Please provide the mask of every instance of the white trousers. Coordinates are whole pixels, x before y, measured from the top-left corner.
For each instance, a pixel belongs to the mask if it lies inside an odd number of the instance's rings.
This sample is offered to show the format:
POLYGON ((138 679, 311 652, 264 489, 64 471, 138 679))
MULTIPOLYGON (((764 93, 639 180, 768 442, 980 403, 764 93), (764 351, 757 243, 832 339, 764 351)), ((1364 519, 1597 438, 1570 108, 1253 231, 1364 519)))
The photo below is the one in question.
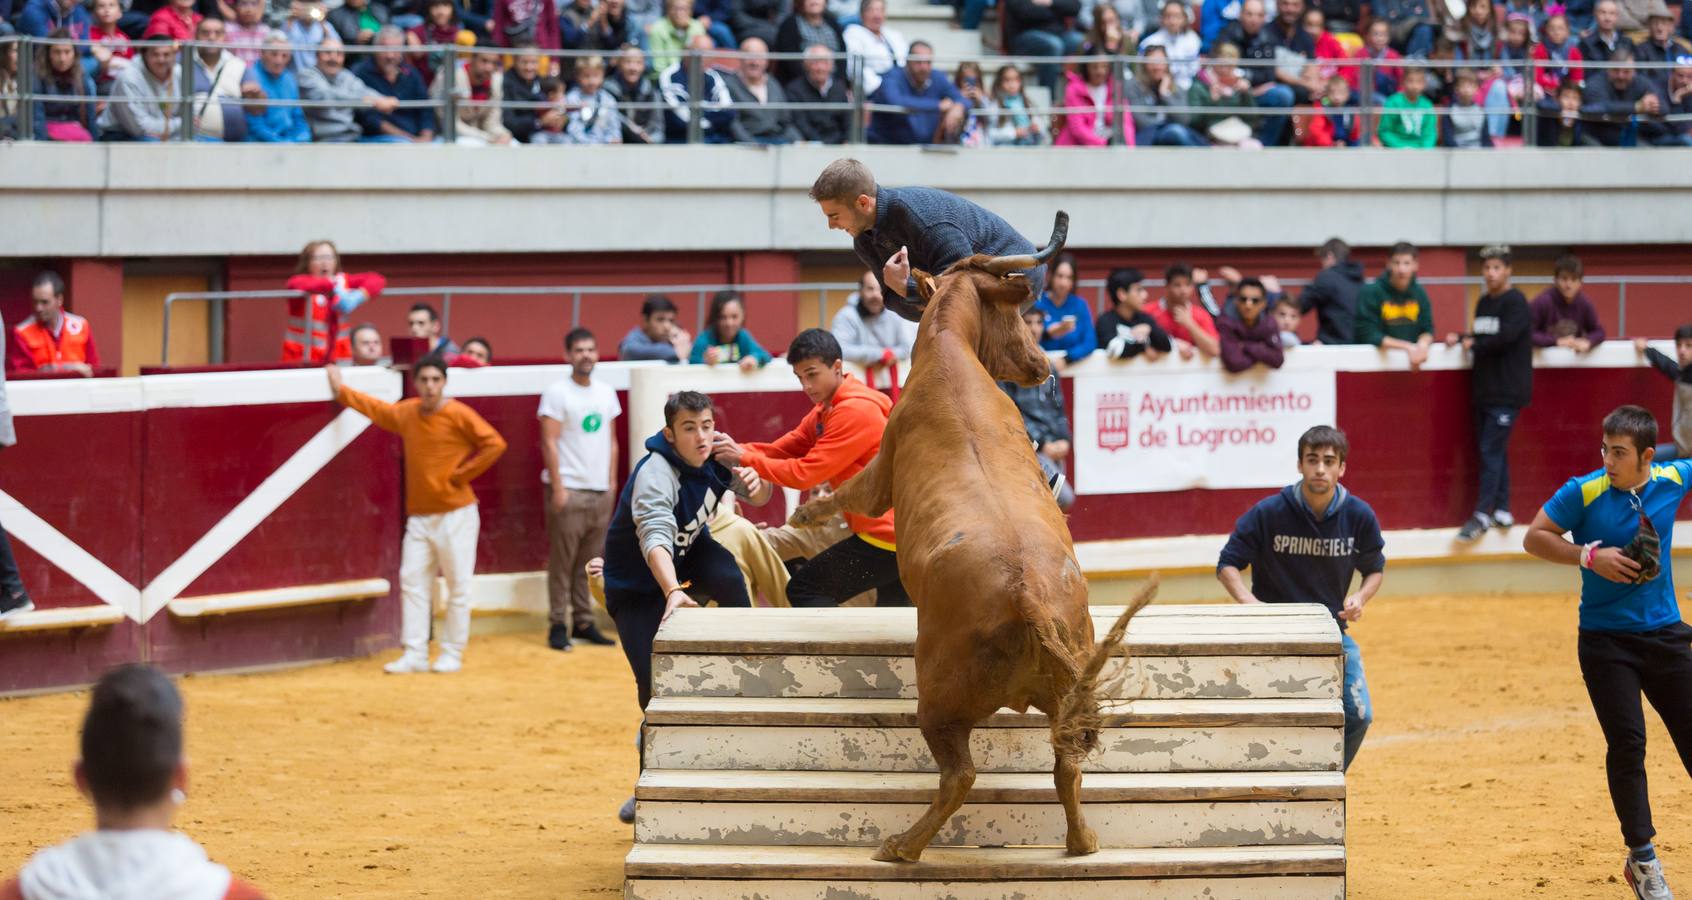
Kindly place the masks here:
POLYGON ((440 641, 443 653, 461 658, 469 635, 470 611, 468 594, 474 567, 479 528, 479 508, 475 503, 446 513, 408 516, 405 527, 400 568, 400 588, 402 603, 402 642, 406 655, 426 658, 432 617, 431 588, 437 569, 446 582, 448 597, 444 631, 440 641))

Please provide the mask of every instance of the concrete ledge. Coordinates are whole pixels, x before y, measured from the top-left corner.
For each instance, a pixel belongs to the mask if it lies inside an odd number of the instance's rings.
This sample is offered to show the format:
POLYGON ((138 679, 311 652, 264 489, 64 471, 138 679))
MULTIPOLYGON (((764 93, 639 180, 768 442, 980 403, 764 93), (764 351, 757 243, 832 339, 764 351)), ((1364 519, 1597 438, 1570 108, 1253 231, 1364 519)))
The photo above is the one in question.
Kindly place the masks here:
POLYGON ((172 616, 179 618, 194 618, 362 600, 388 595, 392 588, 388 579, 372 578, 359 580, 300 586, 177 599, 170 601, 167 607, 172 616))
POLYGON ((101 604, 93 606, 42 609, 19 613, 0 621, 0 634, 28 632, 68 630, 115 625, 125 619, 124 613, 116 607, 101 604))

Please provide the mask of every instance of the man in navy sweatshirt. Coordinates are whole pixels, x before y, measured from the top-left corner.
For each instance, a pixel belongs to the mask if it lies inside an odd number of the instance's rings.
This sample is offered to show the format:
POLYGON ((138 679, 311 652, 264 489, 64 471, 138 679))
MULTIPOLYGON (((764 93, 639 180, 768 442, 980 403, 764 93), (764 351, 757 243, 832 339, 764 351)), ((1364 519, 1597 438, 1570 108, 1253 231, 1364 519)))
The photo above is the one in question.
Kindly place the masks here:
POLYGON ((1373 510, 1338 484, 1345 471, 1349 445, 1344 432, 1329 426, 1315 426, 1302 435, 1298 445, 1300 481, 1257 503, 1239 519, 1220 556, 1216 576, 1238 603, 1318 602, 1328 607, 1339 623, 1345 656, 1342 701, 1345 716, 1343 765, 1348 767, 1358 751, 1373 717, 1358 644, 1344 632, 1348 623, 1361 619, 1365 603, 1377 592, 1384 578, 1384 542, 1373 510), (1354 571, 1364 576, 1357 591, 1349 591, 1354 571), (1249 590, 1241 570, 1250 567, 1252 578, 1249 590))
POLYGON ((1479 466, 1479 489, 1474 513, 1457 533, 1458 542, 1474 543, 1491 527, 1506 529, 1515 524, 1510 505, 1509 439, 1520 413, 1531 402, 1533 381, 1532 315, 1523 294, 1511 286, 1512 268, 1510 247, 1494 244, 1480 250, 1485 293, 1475 305, 1472 332, 1447 336, 1448 347, 1460 342, 1472 357, 1471 398, 1479 466))

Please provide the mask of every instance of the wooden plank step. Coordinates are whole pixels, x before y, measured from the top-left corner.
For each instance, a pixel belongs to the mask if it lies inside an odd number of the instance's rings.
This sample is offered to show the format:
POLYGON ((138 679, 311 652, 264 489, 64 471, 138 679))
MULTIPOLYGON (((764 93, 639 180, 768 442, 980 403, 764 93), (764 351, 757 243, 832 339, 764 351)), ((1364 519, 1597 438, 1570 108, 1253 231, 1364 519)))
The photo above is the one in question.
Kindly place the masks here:
MULTIPOLYGON (((690 654, 656 654, 653 660, 653 690, 656 697, 693 696, 897 698, 916 698, 915 662, 910 656, 690 654)), ((1125 677, 1114 689, 1115 697, 1157 699, 1334 698, 1339 697, 1343 679, 1341 656, 1131 656, 1126 661, 1125 677)), ((1117 670, 1115 663, 1105 671, 1109 677, 1117 670)))
POLYGON ((119 608, 101 603, 87 606, 38 609, 13 614, 0 622, 0 633, 17 633, 41 631, 57 631, 110 626, 122 622, 126 616, 119 608))
MULTIPOLYGON (((820 803, 866 801, 889 803, 928 803, 937 785, 934 774, 903 772, 865 772, 647 769, 641 773, 635 796, 642 801, 710 801, 715 802, 820 803)), ((1346 792, 1343 773, 1327 772, 1096 773, 1083 779, 1083 803, 1122 802, 1171 802, 1343 800, 1346 792)), ((1057 801, 1052 775, 1047 773, 979 773, 967 799, 968 803, 1052 803, 1057 801)))
POLYGON ((625 900, 933 900, 939 896, 951 900, 1345 900, 1345 881, 1342 875, 1255 876, 1081 880, 1002 880, 987 882, 910 882, 811 880, 779 880, 636 879, 625 882, 625 900))
MULTIPOLYGON (((691 697, 652 698, 646 709, 648 725, 757 726, 837 726, 849 728, 917 728, 917 700, 900 699, 691 697)), ((1106 728, 1219 728, 1239 726, 1276 727, 1343 727, 1343 704, 1337 699, 1121 700, 1109 704, 1101 711, 1106 728)), ((1025 714, 1003 709, 984 720, 978 728, 1049 728, 1047 716, 1032 710, 1025 714)))
POLYGON ((988 881, 1004 879, 1115 879, 1268 875, 1344 874, 1345 848, 1335 845, 1304 845, 1264 847, 1107 849, 1087 856, 1067 856, 1061 848, 930 848, 917 863, 886 863, 874 861, 862 847, 737 847, 635 844, 625 860, 625 876, 631 879, 656 878, 710 879, 714 878, 805 879, 882 882, 988 881))

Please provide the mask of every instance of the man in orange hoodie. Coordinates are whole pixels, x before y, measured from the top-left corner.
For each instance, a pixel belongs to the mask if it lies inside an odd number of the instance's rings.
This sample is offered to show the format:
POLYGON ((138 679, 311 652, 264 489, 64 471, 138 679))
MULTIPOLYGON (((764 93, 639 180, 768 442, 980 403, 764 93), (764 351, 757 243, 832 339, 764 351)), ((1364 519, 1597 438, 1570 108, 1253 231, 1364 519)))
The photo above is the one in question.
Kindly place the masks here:
MULTIPOLYGON (((719 431, 713 456, 724 465, 750 467, 765 479, 792 489, 808 490, 824 484, 837 487, 856 474, 878 453, 892 400, 843 371, 841 346, 830 332, 815 328, 799 333, 787 350, 787 359, 809 400, 816 404, 793 431, 774 442, 740 445, 719 431)), ((834 606, 866 590, 877 589, 877 606, 910 606, 909 598, 899 579, 894 532, 894 511, 875 518, 845 513, 851 536, 828 548, 801 567, 788 586, 788 598, 793 607, 834 606)))

